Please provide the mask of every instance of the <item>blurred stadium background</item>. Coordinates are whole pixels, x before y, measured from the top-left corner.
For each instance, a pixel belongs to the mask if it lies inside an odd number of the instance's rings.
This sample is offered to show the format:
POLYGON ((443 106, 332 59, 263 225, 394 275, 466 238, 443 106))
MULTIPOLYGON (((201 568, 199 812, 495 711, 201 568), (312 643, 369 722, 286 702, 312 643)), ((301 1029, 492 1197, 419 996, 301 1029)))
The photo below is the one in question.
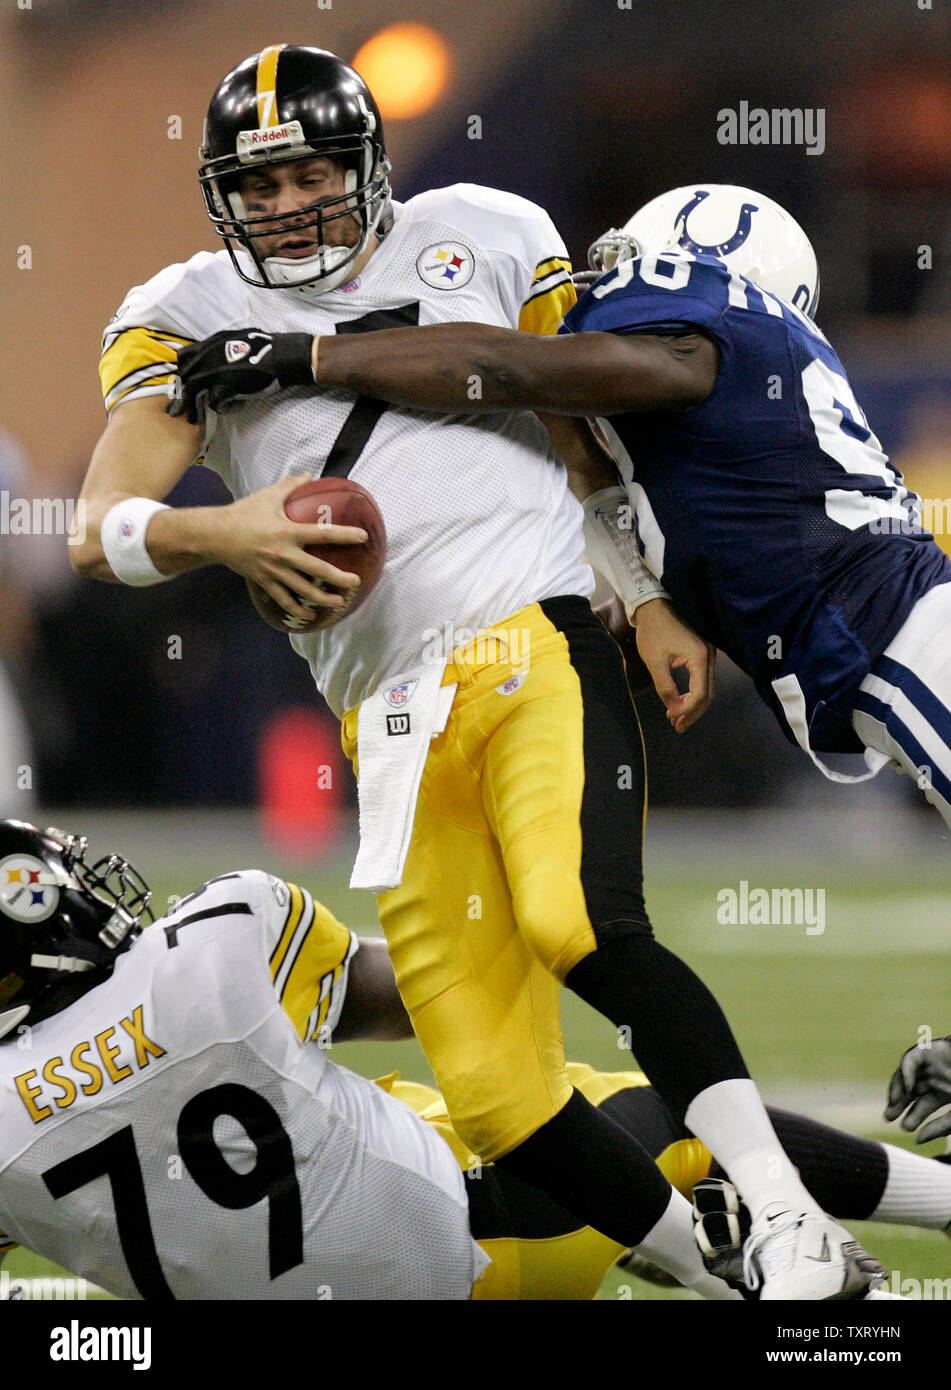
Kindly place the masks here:
MULTIPOLYGON (((0 150, 9 191, 0 208, 5 349, 0 385, 0 492, 11 498, 73 499, 103 421, 96 371, 100 331, 132 284, 214 242, 198 193, 194 160, 207 98, 238 59, 278 40, 319 45, 357 63, 382 104, 397 198, 458 180, 487 183, 528 196, 548 208, 580 268, 590 240, 659 192, 697 178, 752 185, 786 205, 811 235, 822 270, 821 326, 837 347, 875 430, 914 488, 937 503, 938 542, 951 552, 951 18, 946 7, 868 0, 832 7, 823 0, 736 0, 716 6, 689 0, 482 0, 260 0, 251 8, 198 0, 155 0, 147 7, 100 0, 10 0, 0 13, 0 93, 10 118, 0 125, 0 150), (717 142, 718 110, 739 105, 824 109, 826 150, 818 157, 797 146, 726 146, 717 142)), ((302 878, 357 930, 375 930, 372 899, 347 892, 356 801, 332 720, 285 640, 256 620, 239 577, 215 568, 145 593, 75 578, 62 535, 0 534, 0 811, 88 832, 96 849, 120 848, 155 882, 158 906, 215 872, 255 863, 302 878)), ((686 957, 718 992, 768 1098, 880 1137, 884 1085, 898 1056, 924 1026, 947 1033, 948 835, 911 785, 886 772, 872 788, 835 788, 783 741, 746 682, 721 659, 717 702, 683 740, 668 731, 655 698, 642 698, 653 806, 647 850, 648 900, 659 936, 686 957), (716 894, 745 880, 752 886, 825 889, 825 930, 720 924, 716 894)), ((907 1276, 951 1275, 947 1242, 878 1230, 867 1238, 907 1276)), ((570 1054, 607 1067, 625 1064, 611 1029, 570 999, 565 1022, 570 1054)), ((368 1073, 427 1074, 417 1046, 339 1049, 334 1055, 368 1073)), ((194 469, 172 499, 190 503, 226 500, 215 477, 194 469)))

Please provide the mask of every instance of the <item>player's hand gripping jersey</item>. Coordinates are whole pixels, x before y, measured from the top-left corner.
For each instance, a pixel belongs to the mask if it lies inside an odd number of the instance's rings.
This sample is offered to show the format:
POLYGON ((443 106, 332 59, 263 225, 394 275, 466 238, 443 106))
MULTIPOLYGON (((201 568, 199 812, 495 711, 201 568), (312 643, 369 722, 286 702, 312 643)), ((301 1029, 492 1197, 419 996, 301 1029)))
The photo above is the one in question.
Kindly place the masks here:
POLYGON ((107 980, 64 1010, 33 1026, 27 1048, 12 1039, 0 1048, 0 1246, 14 1240, 125 1298, 465 1299, 488 1260, 471 1240, 464 1178, 449 1148, 432 1128, 376 1085, 330 1062, 325 1050, 342 1005, 355 938, 304 890, 251 870, 210 881, 142 934, 107 980))
MULTIPOLYGON (((438 417, 318 388, 301 387, 246 401, 223 415, 210 415, 205 461, 220 473, 237 499, 295 472, 352 477, 372 493, 385 516, 389 555, 382 580, 360 610, 337 627, 291 640, 312 667, 318 685, 337 715, 355 706, 385 678, 419 664, 447 624, 474 633, 544 597, 591 593, 594 579, 583 561, 582 515, 536 415, 523 410, 487 417, 438 417)), ((166 393, 178 347, 227 328, 253 323, 271 332, 350 333, 416 324, 467 320, 552 334, 575 297, 564 246, 546 213, 522 198, 469 184, 427 192, 395 208, 395 223, 356 280, 322 295, 257 289, 238 278, 225 252, 198 254, 185 264, 170 267, 130 293, 105 335, 100 374, 107 408, 141 396, 166 393)))
POLYGON ((676 251, 624 261, 589 290, 568 314, 562 331, 683 332, 696 325, 716 342, 721 359, 716 386, 706 402, 681 414, 612 416, 610 432, 623 446, 640 548, 684 619, 752 676, 760 693, 774 709, 787 736, 792 736, 771 683, 789 674, 797 677, 804 695, 813 749, 862 751, 849 722, 859 685, 924 592, 951 578, 951 564, 915 521, 919 499, 907 490, 871 432, 834 351, 811 319, 708 257, 676 251))

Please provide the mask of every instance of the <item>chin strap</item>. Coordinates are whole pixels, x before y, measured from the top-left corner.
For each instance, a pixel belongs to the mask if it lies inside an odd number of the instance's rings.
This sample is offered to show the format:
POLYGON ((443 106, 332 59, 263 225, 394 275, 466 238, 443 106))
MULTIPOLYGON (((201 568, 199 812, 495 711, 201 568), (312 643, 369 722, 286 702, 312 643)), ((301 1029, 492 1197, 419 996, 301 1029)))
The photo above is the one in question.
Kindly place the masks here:
POLYGON ((66 973, 90 971, 98 968, 94 962, 75 957, 57 956, 36 953, 31 956, 30 965, 37 968, 44 968, 66 973))
POLYGON ((321 247, 314 255, 300 259, 281 257, 267 257, 264 264, 269 279, 276 285, 305 292, 325 293, 351 277, 351 266, 360 254, 359 248, 355 254, 352 247, 321 247), (331 269, 315 281, 311 278, 316 268, 322 268, 329 264, 331 269), (334 262, 345 261, 344 265, 336 268, 334 262))

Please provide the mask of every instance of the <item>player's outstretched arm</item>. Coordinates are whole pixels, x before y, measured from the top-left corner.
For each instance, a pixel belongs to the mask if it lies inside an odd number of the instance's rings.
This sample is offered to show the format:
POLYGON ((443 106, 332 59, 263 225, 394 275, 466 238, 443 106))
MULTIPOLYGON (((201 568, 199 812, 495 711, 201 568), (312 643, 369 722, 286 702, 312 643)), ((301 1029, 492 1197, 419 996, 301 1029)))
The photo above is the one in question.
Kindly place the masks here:
POLYGON ((554 337, 472 323, 457 323, 364 333, 320 336, 309 341, 303 334, 268 334, 256 329, 227 330, 179 352, 176 397, 169 407, 170 414, 198 421, 206 403, 218 410, 240 397, 274 393, 276 389, 313 382, 405 406, 443 413, 479 413, 522 408, 563 415, 591 416, 650 410, 681 411, 701 403, 712 391, 718 371, 717 348, 700 332, 677 338, 592 332, 554 337), (237 340, 256 351, 236 356, 229 348, 237 340))
MULTIPOLYGON (((318 586, 318 582, 355 590, 359 578, 307 553, 306 545, 362 543, 367 538, 363 529, 338 526, 308 526, 288 520, 283 508, 285 497, 305 479, 294 475, 226 506, 161 509, 148 519, 142 543, 146 568, 150 562, 156 574, 126 575, 123 582, 153 583, 211 563, 222 563, 258 583, 288 613, 309 622, 314 614, 299 601, 303 599, 320 607, 342 607, 347 600, 318 586)), ((118 504, 141 498, 161 503, 201 452, 202 428, 182 418, 169 418, 163 396, 149 396, 116 406, 93 454, 81 494, 85 509, 85 541, 69 548, 73 567, 80 574, 116 583, 123 579, 114 569, 104 547, 102 524, 118 504)), ((137 521, 134 509, 130 509, 130 523, 137 521)))
POLYGON ((378 396, 398 405, 452 412, 483 412, 520 408, 565 415, 605 416, 632 411, 681 411, 702 403, 713 390, 718 370, 717 348, 700 333, 681 338, 591 332, 556 337, 537 335, 479 324, 438 324, 416 329, 398 329, 369 334, 315 338, 312 358, 317 384, 378 396))

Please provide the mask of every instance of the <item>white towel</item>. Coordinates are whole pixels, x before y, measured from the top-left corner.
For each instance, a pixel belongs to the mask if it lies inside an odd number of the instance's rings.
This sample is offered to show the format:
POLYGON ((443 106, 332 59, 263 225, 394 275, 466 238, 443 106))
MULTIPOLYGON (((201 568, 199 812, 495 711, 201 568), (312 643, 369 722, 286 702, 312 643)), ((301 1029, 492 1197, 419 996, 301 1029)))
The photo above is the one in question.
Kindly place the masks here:
POLYGON ((359 776, 358 789, 360 843, 349 886, 378 893, 400 885, 412 834, 418 793, 431 739, 446 727, 457 685, 442 685, 446 660, 426 663, 396 679, 390 679, 359 706, 357 740, 359 776))

